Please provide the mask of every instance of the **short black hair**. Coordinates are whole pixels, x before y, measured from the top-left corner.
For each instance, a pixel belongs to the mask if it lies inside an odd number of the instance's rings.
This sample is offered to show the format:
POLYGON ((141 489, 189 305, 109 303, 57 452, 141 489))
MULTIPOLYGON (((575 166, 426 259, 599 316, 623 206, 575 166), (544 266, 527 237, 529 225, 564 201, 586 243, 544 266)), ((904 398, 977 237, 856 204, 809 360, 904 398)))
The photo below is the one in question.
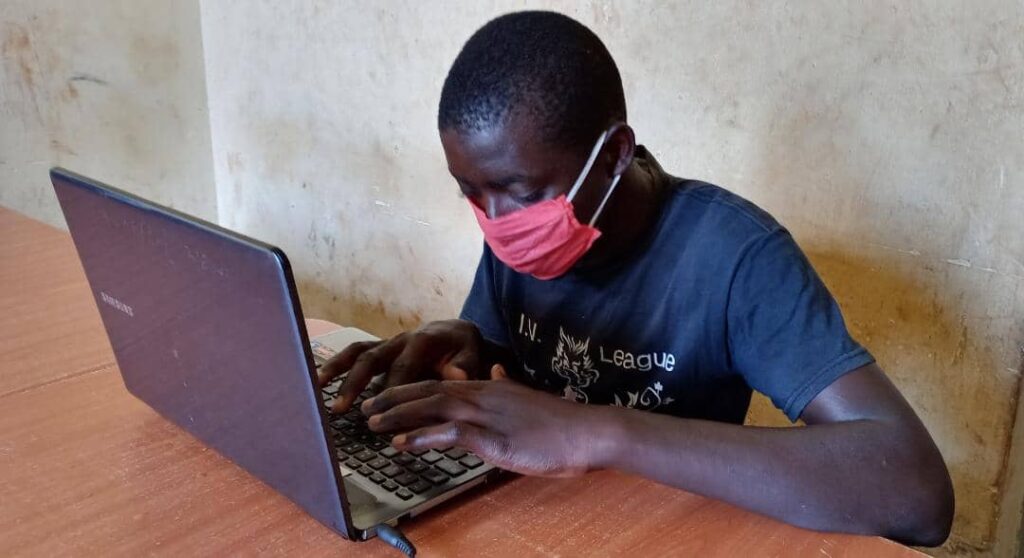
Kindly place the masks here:
POLYGON ((512 116, 527 115, 539 129, 542 141, 568 147, 590 147, 604 129, 617 121, 626 121, 626 109, 621 77, 614 61, 601 40, 584 25, 565 15, 543 11, 524 11, 504 15, 490 21, 471 36, 455 60, 444 82, 439 105, 438 126, 440 130, 478 131, 509 120, 512 116))

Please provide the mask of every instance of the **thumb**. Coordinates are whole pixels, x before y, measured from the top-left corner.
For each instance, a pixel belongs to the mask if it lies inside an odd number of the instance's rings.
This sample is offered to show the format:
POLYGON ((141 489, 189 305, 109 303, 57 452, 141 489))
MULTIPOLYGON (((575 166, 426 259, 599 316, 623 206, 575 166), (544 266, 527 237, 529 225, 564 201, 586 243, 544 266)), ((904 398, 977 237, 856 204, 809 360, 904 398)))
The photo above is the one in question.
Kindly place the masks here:
POLYGON ((500 364, 496 364, 491 367, 490 374, 492 380, 508 380, 508 375, 504 367, 500 364))

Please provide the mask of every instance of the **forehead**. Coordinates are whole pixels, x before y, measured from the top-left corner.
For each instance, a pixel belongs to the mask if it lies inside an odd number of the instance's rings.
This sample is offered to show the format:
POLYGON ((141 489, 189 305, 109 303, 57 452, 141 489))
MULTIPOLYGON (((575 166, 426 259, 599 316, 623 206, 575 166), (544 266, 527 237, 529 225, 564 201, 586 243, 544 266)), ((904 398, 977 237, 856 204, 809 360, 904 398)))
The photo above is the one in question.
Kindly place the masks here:
POLYGON ((481 129, 469 130, 445 129, 440 132, 442 145, 452 174, 460 178, 475 180, 499 179, 503 177, 515 175, 530 176, 555 172, 563 168, 571 168, 578 157, 570 149, 544 142, 539 131, 526 118, 513 118, 481 129))

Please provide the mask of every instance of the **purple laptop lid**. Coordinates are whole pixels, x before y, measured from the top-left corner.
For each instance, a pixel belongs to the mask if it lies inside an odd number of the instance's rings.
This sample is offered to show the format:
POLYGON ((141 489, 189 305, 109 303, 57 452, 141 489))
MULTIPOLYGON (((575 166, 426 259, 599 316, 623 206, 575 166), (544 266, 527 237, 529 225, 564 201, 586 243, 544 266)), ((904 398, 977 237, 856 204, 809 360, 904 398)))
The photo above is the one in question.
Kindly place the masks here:
POLYGON ((155 410, 296 503, 315 518, 349 538, 355 538, 339 486, 338 465, 325 435, 324 413, 313 376, 312 357, 288 261, 280 250, 61 169, 52 169, 51 178, 128 390, 155 410))

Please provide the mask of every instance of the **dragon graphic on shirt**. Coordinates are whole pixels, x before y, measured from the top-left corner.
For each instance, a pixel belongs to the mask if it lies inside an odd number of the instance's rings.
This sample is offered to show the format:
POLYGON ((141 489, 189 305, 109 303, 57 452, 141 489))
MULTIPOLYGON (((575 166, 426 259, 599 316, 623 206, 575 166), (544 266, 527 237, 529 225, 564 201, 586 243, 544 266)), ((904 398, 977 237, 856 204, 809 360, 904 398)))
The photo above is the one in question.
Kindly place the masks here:
POLYGON ((598 380, 600 373, 595 367, 589 355, 589 349, 590 339, 578 340, 571 337, 560 326, 559 331, 559 338, 551 364, 551 368, 554 372, 567 381, 563 394, 566 399, 584 403, 589 402, 589 398, 584 390, 598 380))

